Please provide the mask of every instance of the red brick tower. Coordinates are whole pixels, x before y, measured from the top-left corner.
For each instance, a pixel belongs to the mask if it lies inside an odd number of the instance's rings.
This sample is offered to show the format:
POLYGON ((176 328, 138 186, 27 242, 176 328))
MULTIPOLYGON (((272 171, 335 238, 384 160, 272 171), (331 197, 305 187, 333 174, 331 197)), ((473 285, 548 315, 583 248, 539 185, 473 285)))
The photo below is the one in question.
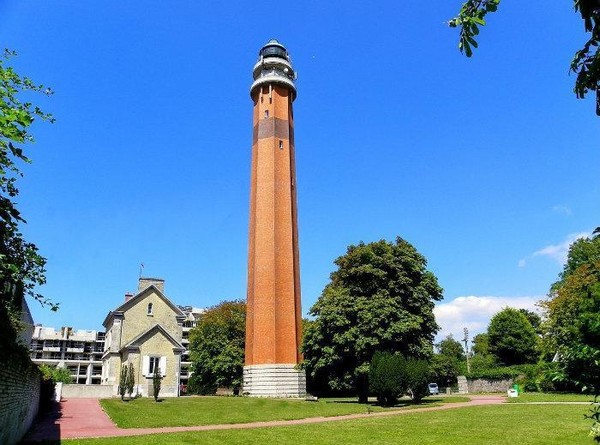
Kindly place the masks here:
POLYGON ((243 392, 253 396, 276 397, 302 397, 305 393, 305 374, 296 368, 300 361, 301 321, 296 188, 292 102, 296 98, 295 75, 287 50, 276 40, 271 40, 259 51, 259 58, 253 70, 254 81, 249 92, 254 103, 250 209, 246 341, 243 392))

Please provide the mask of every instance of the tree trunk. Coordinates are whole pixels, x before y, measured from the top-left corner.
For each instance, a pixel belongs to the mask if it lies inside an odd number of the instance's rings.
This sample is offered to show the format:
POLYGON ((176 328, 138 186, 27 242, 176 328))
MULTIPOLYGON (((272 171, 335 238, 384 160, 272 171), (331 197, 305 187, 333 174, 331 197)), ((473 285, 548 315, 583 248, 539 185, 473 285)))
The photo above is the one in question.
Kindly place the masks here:
POLYGON ((368 404, 369 387, 368 382, 368 375, 364 375, 359 377, 357 383, 358 399, 358 403, 364 404, 368 404))

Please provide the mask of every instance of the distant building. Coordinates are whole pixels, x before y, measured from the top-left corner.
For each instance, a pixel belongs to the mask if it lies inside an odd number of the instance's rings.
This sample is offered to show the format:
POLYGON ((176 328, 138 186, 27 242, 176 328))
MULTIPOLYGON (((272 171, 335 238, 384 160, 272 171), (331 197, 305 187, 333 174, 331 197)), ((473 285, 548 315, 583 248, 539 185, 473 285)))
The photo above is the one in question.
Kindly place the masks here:
POLYGON ((190 374, 189 367, 188 336, 190 329, 196 325, 197 318, 204 311, 187 306, 177 306, 164 295, 164 280, 152 278, 140 278, 136 295, 126 294, 124 303, 108 314, 103 323, 106 330, 105 350, 102 356, 102 384, 112 385, 116 395, 122 364, 133 364, 135 375, 135 393, 144 396, 153 396, 152 378, 158 371, 162 377, 161 396, 169 397, 178 396, 187 383, 190 374))
POLYGON ((102 362, 101 358, 104 350, 104 333, 93 330, 74 330, 70 327, 63 327, 58 331, 51 327, 36 325, 33 330, 30 346, 31 360, 38 365, 45 364, 56 367, 65 368, 69 370, 74 383, 87 384, 101 384, 102 362))

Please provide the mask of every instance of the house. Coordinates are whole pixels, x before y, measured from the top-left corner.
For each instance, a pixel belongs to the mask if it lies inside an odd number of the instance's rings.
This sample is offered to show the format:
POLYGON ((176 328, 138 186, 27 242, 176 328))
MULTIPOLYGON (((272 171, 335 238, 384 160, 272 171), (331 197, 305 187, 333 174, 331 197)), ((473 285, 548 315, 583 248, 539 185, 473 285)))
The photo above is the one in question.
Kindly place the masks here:
POLYGON ((104 353, 102 357, 102 384, 112 386, 116 395, 118 391, 119 379, 122 365, 133 364, 135 383, 134 395, 153 396, 152 379, 155 373, 160 373, 162 380, 160 396, 172 397, 180 395, 180 388, 187 383, 188 372, 186 365, 189 365, 184 339, 184 330, 187 332, 195 324, 193 311, 184 310, 169 300, 164 293, 164 279, 140 278, 136 295, 126 294, 124 303, 108 314, 103 323, 106 329, 104 353))

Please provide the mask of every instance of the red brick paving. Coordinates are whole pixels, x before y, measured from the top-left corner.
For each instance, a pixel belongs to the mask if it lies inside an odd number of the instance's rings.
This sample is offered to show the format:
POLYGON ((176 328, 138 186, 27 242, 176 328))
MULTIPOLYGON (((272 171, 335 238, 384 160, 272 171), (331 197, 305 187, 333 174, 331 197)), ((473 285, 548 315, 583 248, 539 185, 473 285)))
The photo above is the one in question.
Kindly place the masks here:
POLYGON ((87 438, 146 435, 148 434, 235 429, 241 429, 310 424, 374 417, 390 416, 432 411, 445 410, 472 406, 498 404, 504 402, 505 396, 471 396, 471 402, 451 403, 439 406, 408 409, 400 409, 374 413, 354 414, 331 417, 321 417, 300 419, 284 421, 270 421, 235 424, 222 424, 184 427, 146 428, 136 428, 122 429, 113 424, 105 412, 101 409, 98 399, 77 399, 63 400, 60 404, 60 412, 42 419, 36 423, 25 438, 26 443, 44 440, 55 440, 71 438, 87 438))

